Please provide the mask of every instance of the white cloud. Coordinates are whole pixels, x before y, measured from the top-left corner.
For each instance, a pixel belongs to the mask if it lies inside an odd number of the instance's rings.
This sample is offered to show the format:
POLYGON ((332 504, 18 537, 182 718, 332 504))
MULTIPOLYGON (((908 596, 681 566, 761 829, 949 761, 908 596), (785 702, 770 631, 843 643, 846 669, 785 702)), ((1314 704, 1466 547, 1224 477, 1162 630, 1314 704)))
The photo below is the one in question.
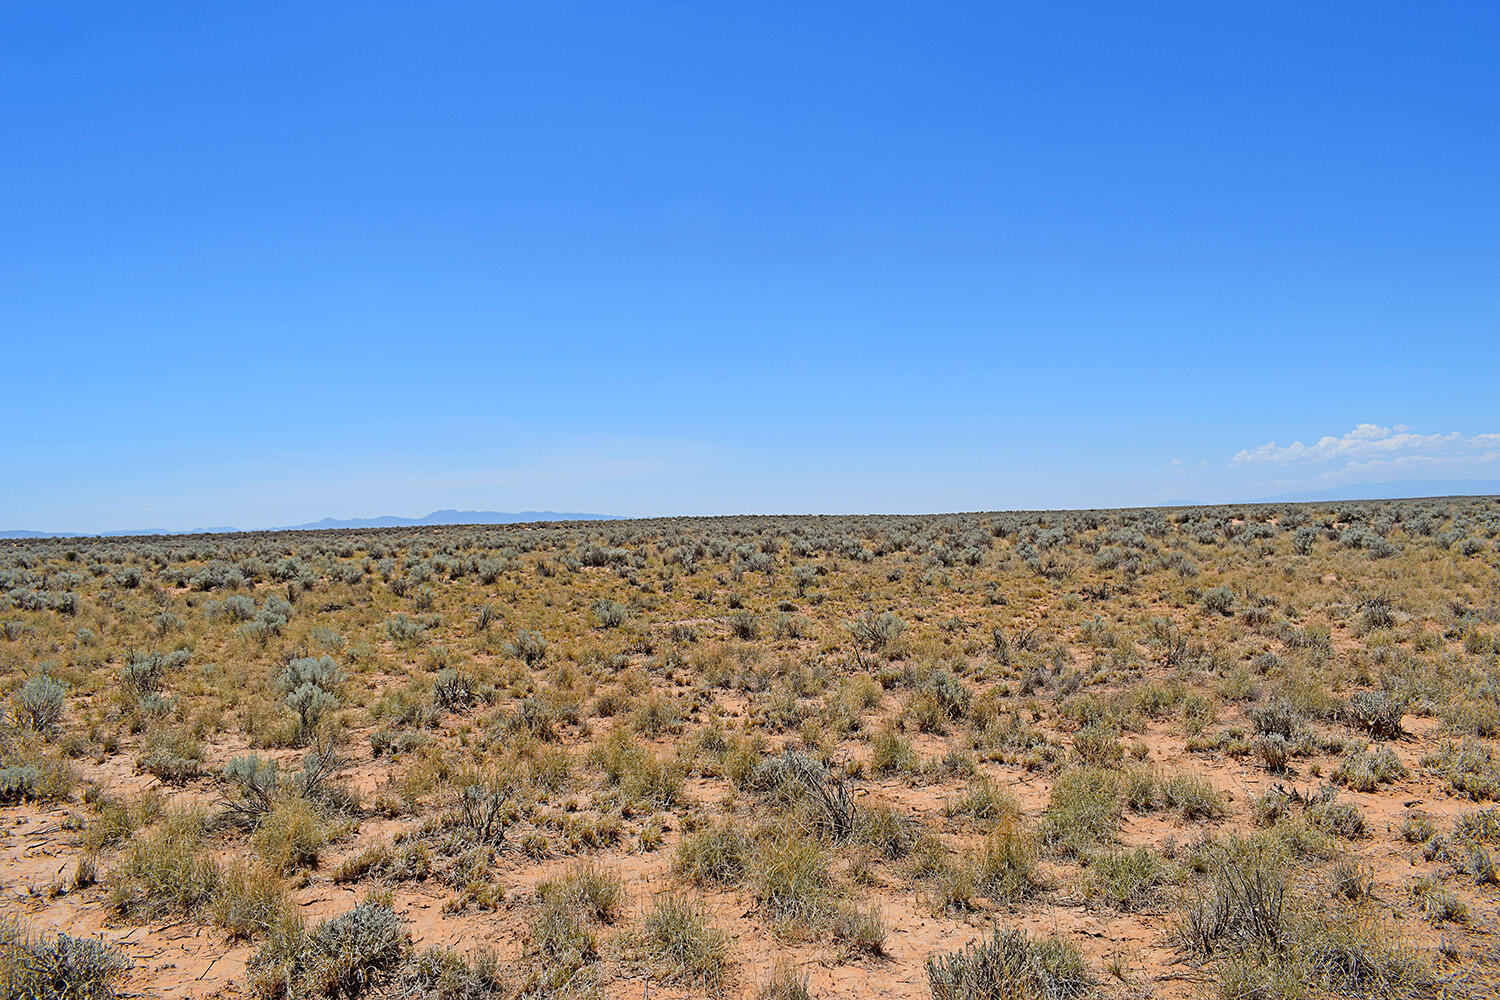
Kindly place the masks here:
POLYGON ((1310 446, 1299 441, 1283 446, 1274 441, 1237 453, 1232 461, 1237 465, 1251 464, 1344 463, 1338 472, 1367 472, 1379 469, 1446 464, 1465 465, 1494 462, 1500 451, 1500 432, 1466 436, 1459 432, 1422 434, 1405 425, 1385 426, 1364 422, 1340 437, 1324 436, 1310 446))

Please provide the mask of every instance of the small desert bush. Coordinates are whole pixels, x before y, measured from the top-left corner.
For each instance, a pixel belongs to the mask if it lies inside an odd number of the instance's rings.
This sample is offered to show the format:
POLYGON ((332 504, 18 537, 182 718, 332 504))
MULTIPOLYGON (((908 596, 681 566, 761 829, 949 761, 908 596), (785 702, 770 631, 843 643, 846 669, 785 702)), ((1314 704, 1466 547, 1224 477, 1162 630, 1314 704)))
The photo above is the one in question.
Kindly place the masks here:
POLYGON ((302 918, 299 910, 288 898, 284 884, 276 874, 261 867, 233 863, 222 870, 209 903, 213 922, 226 932, 231 940, 251 940, 273 935, 298 934, 302 928, 302 918))
POLYGON ((1458 817, 1454 822, 1453 835, 1455 840, 1470 843, 1489 843, 1500 842, 1500 809, 1487 809, 1468 812, 1458 817))
POLYGON ((1466 923, 1469 918, 1468 907, 1463 901, 1431 880, 1424 879, 1416 883, 1412 889, 1412 896, 1430 922, 1436 926, 1446 923, 1466 923))
POLYGON ((529 665, 539 663, 545 658, 548 648, 547 640, 540 634, 534 631, 526 629, 520 629, 506 647, 508 653, 529 665))
POLYGON ((751 840, 729 819, 684 835, 678 845, 673 867, 678 875, 692 883, 700 885, 736 885, 743 879, 749 864, 752 848, 751 840))
POLYGON ((834 942, 838 943, 847 955, 886 956, 885 944, 887 925, 878 908, 866 910, 850 904, 843 904, 835 908, 826 918, 824 930, 834 942))
POLYGON ((1134 910, 1153 901, 1167 878, 1167 868, 1158 856, 1146 848, 1107 851, 1089 858, 1085 882, 1086 892, 1090 899, 1098 899, 1119 910, 1134 910))
POLYGON ((599 957, 598 939, 593 928, 595 922, 613 922, 619 915, 624 893, 620 879, 592 864, 579 863, 561 878, 544 882, 537 888, 537 905, 531 928, 532 943, 544 961, 531 975, 531 988, 544 993, 570 983, 579 972, 599 957))
POLYGON ((893 727, 888 726, 878 731, 872 738, 869 766, 871 773, 878 777, 889 775, 912 769, 916 763, 916 755, 909 741, 900 735, 893 727))
POLYGON ((1285 698, 1278 697, 1251 708, 1248 713, 1255 732, 1259 735, 1276 735, 1291 741, 1297 740, 1305 730, 1306 723, 1299 711, 1285 698))
POLYGON ((720 985, 728 963, 728 940, 724 933, 717 929, 701 905, 682 896, 669 894, 658 898, 645 918, 640 937, 644 949, 670 980, 695 982, 710 987, 720 985))
POLYGON ((1422 764, 1444 777, 1453 791, 1476 801, 1500 799, 1500 769, 1489 746, 1476 738, 1466 736, 1459 744, 1445 743, 1437 752, 1424 756, 1422 764))
POLYGON ((1175 774, 1163 779, 1160 786, 1162 799, 1167 808, 1178 810, 1184 818, 1189 820, 1201 818, 1217 819, 1225 815, 1226 807, 1223 798, 1207 780, 1193 775, 1175 774))
POLYGON ((477 698, 472 679, 466 674, 454 668, 448 667, 439 671, 433 683, 432 695, 434 707, 443 711, 461 712, 468 709, 477 698))
POLYGON ((1016 819, 1019 815, 1019 807, 1014 797, 988 776, 981 776, 969 784, 963 793, 946 807, 945 811, 950 815, 961 815, 985 822, 992 822, 1004 819, 1016 819))
POLYGON ((1370 898, 1373 886, 1371 872, 1365 865, 1355 859, 1346 857, 1335 864, 1328 873, 1328 880, 1335 895, 1355 902, 1370 898))
POLYGON ((453 950, 439 946, 432 946, 423 950, 402 966, 389 992, 391 996, 427 1000, 478 1000, 513 996, 517 992, 512 978, 495 951, 488 948, 480 948, 467 957, 453 950))
POLYGON ((1346 849, 1338 843, 1334 833, 1318 823, 1305 810, 1300 814, 1293 815, 1289 812, 1273 822, 1263 835, 1264 843, 1273 847, 1284 856, 1312 861, 1324 861, 1337 857, 1346 849))
POLYGON ((977 894, 999 904, 1014 904, 1040 893, 1044 885, 1038 870, 1036 839, 1015 820, 1003 820, 974 850, 965 852, 950 861, 939 881, 939 890, 947 906, 961 908, 970 907, 970 895, 977 894))
POLYGON ((1286 774, 1290 769, 1290 763, 1295 750, 1293 742, 1280 733, 1261 733, 1254 739, 1253 746, 1256 755, 1268 771, 1274 774, 1286 774))
POLYGON ((322 823, 313 805, 306 799, 299 797, 288 797, 277 802, 266 816, 252 838, 252 844, 270 870, 282 874, 288 874, 300 868, 316 866, 327 839, 322 823))
POLYGON ((1406 776, 1407 770, 1395 753, 1388 747, 1381 746, 1372 748, 1351 747, 1347 751, 1331 779, 1355 791, 1368 793, 1376 791, 1381 783, 1389 783, 1406 776))
POLYGON ((136 767, 142 772, 151 774, 168 784, 181 784, 201 774, 204 753, 202 742, 183 729, 154 725, 147 733, 142 749, 136 759, 136 767))
POLYGON ((62 715, 67 688, 61 681, 43 673, 29 678, 13 695, 16 719, 24 726, 34 732, 45 735, 52 733, 62 715))
POLYGON ((1041 818, 1039 830, 1042 841, 1065 854, 1079 855, 1115 837, 1123 813, 1124 791, 1120 774, 1112 770, 1084 767, 1065 772, 1059 776, 1053 786, 1049 803, 1041 818))
POLYGON ((1400 832, 1403 839, 1410 843, 1424 843, 1432 839, 1438 832, 1437 826, 1431 815, 1421 810, 1413 809, 1407 812, 1403 818, 1400 832))
POLYGON ((763 907, 780 930, 814 927, 831 913, 841 892, 831 870, 828 852, 812 837, 785 830, 770 832, 759 840, 751 868, 751 892, 757 903, 763 907))
POLYGON ((1350 726, 1363 732, 1376 739, 1396 739, 1402 735, 1401 721, 1405 708, 1405 704, 1383 691, 1365 691, 1352 694, 1343 708, 1342 716, 1350 726))
POLYGON ((516 821, 518 810, 515 795, 517 780, 513 773, 503 768, 466 770, 454 777, 452 806, 444 820, 447 826, 459 830, 471 841, 482 844, 497 844, 503 841, 507 830, 516 821))
POLYGON ((537 889, 538 897, 547 905, 572 908, 588 920, 611 924, 620 916, 624 902, 624 883, 619 877, 595 862, 576 862, 563 877, 542 883, 537 889))
POLYGON ((838 843, 846 841, 857 832, 859 818, 844 771, 808 753, 787 749, 781 755, 765 759, 756 776, 756 784, 776 806, 794 811, 806 822, 808 829, 826 842, 838 843))
POLYGON ((887 803, 876 803, 857 810, 854 823, 854 836, 857 841, 874 849, 879 856, 889 860, 898 860, 907 856, 914 846, 919 835, 918 824, 887 803))
POLYGON ((544 995, 569 983, 584 967, 598 958, 598 939, 592 927, 578 910, 561 901, 545 898, 540 901, 537 912, 529 928, 532 943, 543 963, 542 967, 533 971, 531 977, 537 992, 544 995))
POLYGON ((1207 863, 1208 879, 1187 900, 1175 932, 1179 947, 1191 954, 1207 958, 1228 949, 1256 944, 1273 946, 1285 936, 1290 873, 1283 859, 1259 852, 1218 852, 1207 863))
POLYGON ((680 761, 661 759, 639 743, 627 729, 618 727, 610 731, 603 744, 590 753, 590 759, 600 767, 610 785, 615 786, 627 801, 656 808, 669 808, 682 802, 686 769, 680 761))
POLYGON ((120 915, 135 923, 170 915, 193 915, 212 899, 220 877, 220 869, 210 854, 204 836, 207 817, 196 811, 179 811, 167 815, 156 829, 136 835, 126 846, 119 864, 109 877, 110 905, 120 915))
POLYGON ((1470 698, 1460 694, 1441 711, 1443 719, 1450 732, 1460 736, 1490 738, 1500 735, 1500 708, 1490 701, 1470 698))
POLYGON ((1291 998, 1312 995, 1353 995, 1375 997, 1428 995, 1433 983, 1429 968, 1388 929, 1379 928, 1358 911, 1321 911, 1293 887, 1293 872, 1284 862, 1260 850, 1222 856, 1211 865, 1208 878, 1186 902, 1175 934, 1180 947, 1189 954, 1216 964, 1221 997, 1291 998))
POLYGON ((1307 808, 1305 815, 1311 825, 1326 832, 1345 839, 1355 839, 1365 836, 1367 831, 1366 822, 1362 813, 1354 803, 1340 801, 1330 794, 1307 808))
POLYGON ((729 623, 731 634, 736 638, 744 640, 754 640, 760 637, 760 623, 756 616, 748 611, 740 610, 729 616, 729 623))
POLYGON ((261 758, 258 754, 253 753, 229 759, 223 768, 223 777, 237 792, 236 797, 225 800, 229 812, 245 825, 256 825, 263 815, 274 806, 279 785, 279 771, 275 761, 261 758))
POLYGON ((1124 747, 1119 743, 1117 726, 1107 723, 1095 722, 1080 729, 1074 738, 1073 750, 1080 763, 1085 766, 1108 767, 1118 766, 1124 760, 1124 747))
POLYGON ((807 976, 799 972, 791 962, 783 960, 773 968, 768 978, 758 987, 752 1000, 812 1000, 807 976))
POLYGON ((297 998, 334 997, 357 998, 367 993, 400 969, 411 951, 411 940, 403 919, 396 913, 388 895, 377 895, 307 931, 292 931, 267 941, 252 963, 254 985, 263 996, 297 998))
POLYGON ((1162 775, 1144 768, 1136 768, 1123 773, 1122 785, 1125 804, 1135 812, 1148 812, 1160 808, 1179 810, 1184 819, 1219 818, 1225 815, 1226 807, 1223 798, 1206 779, 1185 773, 1162 775))
POLYGON ((157 790, 149 789, 137 795, 122 799, 110 796, 97 786, 90 786, 83 798, 94 813, 86 825, 83 838, 85 850, 94 853, 113 846, 131 836, 136 830, 153 822, 160 817, 165 807, 164 797, 157 790))
POLYGON ((1223 586, 1218 586, 1210 590, 1203 595, 1201 602, 1205 610, 1224 615, 1229 615, 1232 611, 1236 600, 1234 592, 1230 588, 1223 586))
POLYGON ((1093 993, 1096 984, 1076 946, 1058 937, 1033 938, 1021 930, 1004 931, 997 929, 990 939, 978 941, 956 952, 928 958, 926 967, 932 1000, 1069 1000, 1093 993))
POLYGON ((128 967, 128 963, 116 949, 92 938, 79 938, 63 933, 52 936, 33 934, 13 918, 0 919, 0 998, 7 1000, 114 1000, 118 981, 128 967))
POLYGON ((43 751, 40 747, 25 743, 13 752, 0 755, 0 805, 28 802, 49 803, 68 799, 77 783, 77 776, 72 767, 57 753, 43 751))
POLYGON ((380 841, 343 860, 334 868, 331 877, 335 883, 342 884, 360 881, 365 878, 378 877, 394 881, 407 881, 425 879, 432 871, 431 852, 422 841, 411 841, 396 849, 387 841, 380 841))
POLYGON ((625 605, 613 600, 601 598, 593 603, 590 607, 590 614, 597 627, 604 629, 612 629, 621 627, 630 617, 630 611, 625 605))
POLYGON ((878 613, 867 612, 859 618, 847 624, 847 628, 857 648, 862 651, 873 654, 879 654, 893 644, 905 629, 905 624, 900 618, 889 612, 878 613))
POLYGON ((319 657, 305 657, 292 659, 276 679, 276 688, 288 707, 297 715, 300 734, 304 739, 310 737, 326 714, 339 707, 338 691, 344 680, 344 671, 336 661, 327 655, 319 657))

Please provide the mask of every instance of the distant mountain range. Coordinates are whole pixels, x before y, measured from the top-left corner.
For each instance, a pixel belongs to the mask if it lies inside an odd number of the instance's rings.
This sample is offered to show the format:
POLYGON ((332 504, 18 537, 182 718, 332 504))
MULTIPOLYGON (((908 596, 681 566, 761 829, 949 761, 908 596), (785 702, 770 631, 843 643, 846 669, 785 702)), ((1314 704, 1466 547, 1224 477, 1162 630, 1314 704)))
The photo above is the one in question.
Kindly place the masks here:
MULTIPOLYGON (((433 512, 420 518, 403 517, 390 515, 368 518, 335 519, 330 517, 315 522, 265 529, 250 529, 278 531, 392 527, 430 525, 471 525, 524 523, 548 521, 601 520, 621 519, 619 515, 546 511, 501 512, 489 511, 462 511, 447 509, 433 512)), ((0 538, 89 537, 112 537, 146 535, 177 535, 211 533, 233 533, 242 530, 232 526, 216 526, 205 528, 181 530, 155 528, 116 530, 95 533, 18 530, 0 531, 0 538)))
POLYGON ((1265 498, 1257 502, 1309 502, 1351 500, 1369 500, 1456 496, 1500 496, 1500 480, 1410 480, 1371 484, 1354 484, 1318 491, 1294 493, 1265 498))
POLYGON ((609 520, 622 519, 617 515, 571 512, 537 511, 507 512, 481 511, 462 511, 447 509, 437 511, 420 518, 389 516, 343 519, 325 518, 319 521, 293 526, 287 526, 270 530, 312 530, 429 525, 502 524, 549 521, 590 520, 609 520))
MULTIPOLYGON (((325 519, 308 523, 253 530, 290 531, 398 527, 402 526, 507 524, 552 521, 607 520, 623 519, 620 515, 572 512, 542 511, 501 512, 444 509, 416 518, 389 515, 369 518, 325 519)), ((1354 484, 1322 490, 1279 495, 1248 502, 1273 503, 1322 502, 1453 496, 1500 496, 1500 480, 1411 480, 1372 484, 1354 484)), ((16 530, 0 530, 0 539, 60 537, 103 537, 234 533, 242 530, 230 525, 186 530, 157 528, 118 530, 93 533, 16 530)), ((1208 502, 1196 500, 1162 506, 1186 506, 1208 502)))
POLYGON ((110 537, 228 533, 236 532, 241 530, 232 526, 215 526, 203 528, 178 530, 159 528, 125 529, 92 533, 84 532, 13 530, 0 530, 0 539, 48 538, 57 537, 110 537))

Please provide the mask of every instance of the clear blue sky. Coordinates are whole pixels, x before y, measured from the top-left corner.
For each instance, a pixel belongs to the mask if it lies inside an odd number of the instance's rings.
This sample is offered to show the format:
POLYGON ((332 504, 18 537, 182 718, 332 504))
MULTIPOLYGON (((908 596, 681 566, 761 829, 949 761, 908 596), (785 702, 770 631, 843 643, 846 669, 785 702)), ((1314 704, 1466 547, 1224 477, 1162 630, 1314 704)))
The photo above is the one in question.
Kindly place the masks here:
POLYGON ((0 16, 0 311, 7 427, 0 439, 0 528, 85 529, 287 524, 328 515, 421 514, 438 507, 649 513, 950 510, 1247 498, 1356 481, 1500 477, 1500 7, 1490 3, 756 4, 10 4, 0 16))

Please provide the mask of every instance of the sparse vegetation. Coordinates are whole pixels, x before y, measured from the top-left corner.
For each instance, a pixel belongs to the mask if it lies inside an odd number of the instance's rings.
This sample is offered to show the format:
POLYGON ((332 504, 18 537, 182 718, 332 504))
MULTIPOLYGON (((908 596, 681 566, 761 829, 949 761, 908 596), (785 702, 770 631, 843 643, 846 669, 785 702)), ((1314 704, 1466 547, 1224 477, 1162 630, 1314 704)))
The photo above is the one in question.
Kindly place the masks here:
MULTIPOLYGON (((1224 997, 1427 996, 1453 973, 1466 985, 1497 986, 1479 954, 1497 878, 1500 692, 1495 683, 1500 506, 1477 498, 1324 505, 887 517, 698 519, 148 538, 0 540, 0 819, 0 865, 43 929, 80 914, 161 952, 156 966, 191 966, 171 931, 256 952, 245 988, 266 997, 386 995, 415 998, 638 996, 642 978, 685 993, 802 999, 820 982, 909 981, 912 933, 973 945, 934 954, 917 992, 954 1000, 1146 994, 1181 959, 1224 997), (463 943, 427 949, 428 921, 464 921, 463 943), (1077 931, 1108 918, 1104 938, 1077 931)), ((4 969, 55 967, 90 1000, 134 976, 102 942, 10 928, 4 969)), ((195 986, 164 973, 178 993, 227 985, 217 965, 195 986)))

